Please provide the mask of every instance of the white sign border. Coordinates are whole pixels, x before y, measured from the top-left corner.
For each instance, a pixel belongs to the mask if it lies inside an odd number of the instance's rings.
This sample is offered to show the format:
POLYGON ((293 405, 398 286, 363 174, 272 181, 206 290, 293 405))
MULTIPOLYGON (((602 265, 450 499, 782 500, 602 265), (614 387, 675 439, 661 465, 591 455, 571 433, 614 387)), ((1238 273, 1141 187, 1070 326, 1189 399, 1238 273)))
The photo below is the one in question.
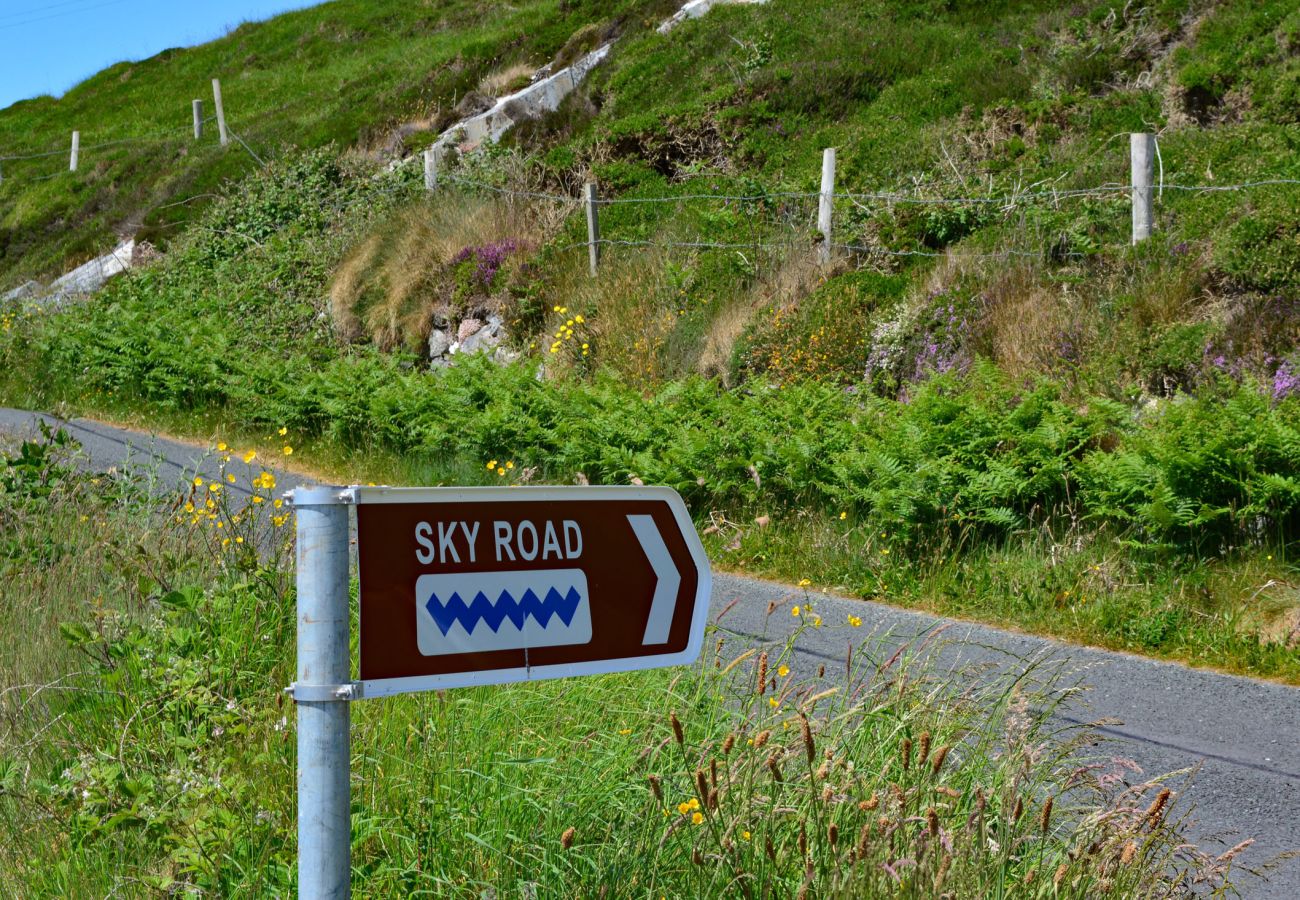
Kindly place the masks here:
POLYGON ((538 681, 575 676, 627 672, 694 663, 702 650, 712 586, 710 563, 684 502, 675 489, 652 486, 585 486, 421 487, 353 486, 347 490, 353 504, 467 504, 488 502, 643 501, 667 502, 699 574, 687 647, 680 652, 584 662, 359 681, 361 699, 454 688, 538 681))

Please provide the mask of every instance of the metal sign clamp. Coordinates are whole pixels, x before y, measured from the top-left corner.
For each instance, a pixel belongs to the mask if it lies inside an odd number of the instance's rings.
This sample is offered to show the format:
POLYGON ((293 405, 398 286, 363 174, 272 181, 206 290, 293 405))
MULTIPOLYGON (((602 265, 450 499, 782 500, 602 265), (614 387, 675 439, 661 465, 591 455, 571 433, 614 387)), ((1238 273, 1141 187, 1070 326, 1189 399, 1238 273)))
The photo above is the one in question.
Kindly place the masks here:
POLYGON ((355 701, 363 698, 363 687, 362 682, 353 682, 335 685, 312 685, 295 682, 283 689, 284 693, 290 695, 295 702, 310 702, 355 701))

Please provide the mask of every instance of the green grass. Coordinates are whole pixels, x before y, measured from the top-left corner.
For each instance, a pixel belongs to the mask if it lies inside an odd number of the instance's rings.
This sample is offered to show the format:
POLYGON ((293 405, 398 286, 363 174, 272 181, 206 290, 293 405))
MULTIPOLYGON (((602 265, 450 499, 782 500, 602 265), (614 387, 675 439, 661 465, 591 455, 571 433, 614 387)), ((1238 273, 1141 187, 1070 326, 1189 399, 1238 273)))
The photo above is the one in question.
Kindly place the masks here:
MULTIPOLYGON (((1231 867, 1183 845, 1180 812, 1165 806, 1159 778, 1119 794, 1091 767, 1090 734, 1049 721, 1074 692, 1050 664, 945 684, 927 668, 924 645, 897 648, 883 635, 863 637, 850 662, 818 671, 780 646, 761 656, 719 630, 698 665, 679 669, 427 694, 357 704, 353 720, 353 882, 358 896, 479 896, 485 891, 546 895, 731 896, 738 892, 856 896, 1008 895, 1049 882, 1056 897, 1175 891, 1180 879, 1202 872, 1220 884, 1231 867)), ((268 504, 186 512, 185 498, 152 500, 122 476, 73 476, 36 444, 5 463, 0 509, 6 524, 0 609, 15 625, 0 636, 0 884, 7 894, 46 895, 203 891, 230 897, 294 892, 293 712, 280 691, 293 668, 292 595, 288 570, 221 538, 264 530, 276 548, 290 530, 267 523, 268 504), (45 601, 51 563, 61 572, 51 623, 12 613, 45 601), (42 634, 57 624, 62 646, 42 634)))

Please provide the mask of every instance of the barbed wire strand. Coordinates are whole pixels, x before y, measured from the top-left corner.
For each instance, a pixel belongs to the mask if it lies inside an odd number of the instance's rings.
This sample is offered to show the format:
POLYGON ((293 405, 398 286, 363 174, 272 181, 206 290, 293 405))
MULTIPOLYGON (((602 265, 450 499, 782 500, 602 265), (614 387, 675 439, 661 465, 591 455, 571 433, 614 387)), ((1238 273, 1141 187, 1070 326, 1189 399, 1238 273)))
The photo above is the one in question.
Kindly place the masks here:
POLYGON ((242 137, 227 125, 227 130, 229 134, 235 138, 258 164, 264 168, 267 164, 249 146, 242 137))

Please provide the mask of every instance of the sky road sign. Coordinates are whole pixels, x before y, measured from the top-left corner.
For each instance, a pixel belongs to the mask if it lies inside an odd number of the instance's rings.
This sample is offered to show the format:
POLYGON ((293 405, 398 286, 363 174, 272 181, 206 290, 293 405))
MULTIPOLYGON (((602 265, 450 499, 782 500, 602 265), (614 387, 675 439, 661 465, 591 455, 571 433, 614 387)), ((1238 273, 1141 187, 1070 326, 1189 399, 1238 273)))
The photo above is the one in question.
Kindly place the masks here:
POLYGON ((709 564, 681 498, 671 489, 644 487, 363 488, 318 486, 297 489, 290 495, 296 512, 297 680, 287 689, 297 704, 299 898, 347 898, 350 884, 350 701, 407 692, 634 670, 694 662, 701 649, 710 590, 709 564), (350 552, 349 506, 356 506, 360 597, 360 682, 350 680, 350 552))
POLYGON ((693 662, 701 649, 710 588, 709 564, 681 498, 672 489, 651 487, 496 487, 487 488, 355 488, 360 589, 360 695, 369 698, 406 692, 643 669, 693 662))

